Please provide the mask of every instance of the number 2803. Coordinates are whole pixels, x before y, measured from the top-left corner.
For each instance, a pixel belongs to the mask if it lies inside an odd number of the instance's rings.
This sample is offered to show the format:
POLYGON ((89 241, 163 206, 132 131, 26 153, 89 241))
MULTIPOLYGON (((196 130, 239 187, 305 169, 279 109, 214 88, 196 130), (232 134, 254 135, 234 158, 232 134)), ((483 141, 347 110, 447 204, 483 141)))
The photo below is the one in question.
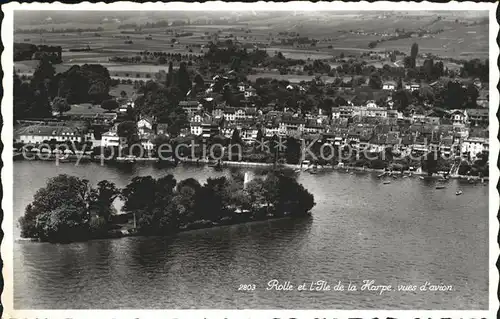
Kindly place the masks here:
POLYGON ((256 289, 256 286, 253 284, 244 285, 246 284, 240 284, 238 290, 239 291, 252 291, 256 289))

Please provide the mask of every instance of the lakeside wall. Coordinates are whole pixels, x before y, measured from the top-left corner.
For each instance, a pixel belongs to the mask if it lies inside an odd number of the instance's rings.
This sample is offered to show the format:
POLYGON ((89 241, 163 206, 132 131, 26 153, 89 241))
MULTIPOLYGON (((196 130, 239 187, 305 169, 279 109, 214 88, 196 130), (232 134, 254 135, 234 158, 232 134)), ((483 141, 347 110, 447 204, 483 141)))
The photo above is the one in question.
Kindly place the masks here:
MULTIPOLYGON (((56 154, 52 154, 49 156, 45 155, 47 158, 35 158, 30 160, 54 161, 61 163, 82 161, 83 162, 121 162, 159 162, 159 158, 135 158, 131 159, 125 157, 114 159, 101 158, 101 156, 94 156, 79 154, 78 155, 72 154, 61 158, 56 154)), ((276 165, 273 163, 247 162, 239 161, 222 161, 222 167, 256 167, 269 168, 276 165)), ((319 167, 334 170, 347 170, 371 172, 375 172, 379 173, 390 172, 383 169, 379 169, 349 166, 339 166, 325 165, 319 167)), ((455 179, 460 179, 483 180, 488 181, 489 177, 470 176, 466 175, 450 174, 449 177, 455 179)), ((214 160, 200 159, 184 159, 178 162, 180 163, 199 164, 213 164, 214 160)), ((420 170, 414 171, 403 171, 397 170, 390 173, 394 175, 399 175, 411 172, 412 175, 426 176, 428 174, 420 170)), ((298 164, 277 164, 283 167, 294 169, 299 169, 306 170, 311 167, 298 164)), ((165 160, 165 162, 175 163, 175 160, 165 160)), ((17 160, 24 160, 18 157, 17 160)))

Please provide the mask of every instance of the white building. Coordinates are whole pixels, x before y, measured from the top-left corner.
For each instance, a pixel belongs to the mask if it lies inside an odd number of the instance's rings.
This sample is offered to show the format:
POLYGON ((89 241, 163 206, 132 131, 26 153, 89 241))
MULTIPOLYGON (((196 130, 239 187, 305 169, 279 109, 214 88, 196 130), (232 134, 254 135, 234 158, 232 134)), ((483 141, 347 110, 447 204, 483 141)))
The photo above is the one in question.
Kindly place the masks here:
POLYGON ((121 145, 120 140, 120 138, 115 131, 110 131, 103 134, 102 135, 101 142, 101 146, 106 147, 117 147, 121 145))
POLYGON ((387 81, 383 83, 383 85, 382 89, 384 90, 393 91, 395 90, 397 86, 396 82, 392 81, 387 81))
POLYGON ((74 127, 62 126, 38 125, 31 125, 26 127, 22 128, 16 132, 16 142, 26 143, 32 143, 32 144, 48 142, 52 140, 59 142, 64 142, 68 141, 77 142, 84 142, 85 138, 84 134, 74 127))
POLYGON ((475 137, 476 138, 471 138, 465 139, 462 143, 462 150, 461 148, 462 153, 469 153, 472 160, 476 158, 478 154, 482 153, 484 151, 489 151, 489 142, 487 138, 483 138, 475 137))

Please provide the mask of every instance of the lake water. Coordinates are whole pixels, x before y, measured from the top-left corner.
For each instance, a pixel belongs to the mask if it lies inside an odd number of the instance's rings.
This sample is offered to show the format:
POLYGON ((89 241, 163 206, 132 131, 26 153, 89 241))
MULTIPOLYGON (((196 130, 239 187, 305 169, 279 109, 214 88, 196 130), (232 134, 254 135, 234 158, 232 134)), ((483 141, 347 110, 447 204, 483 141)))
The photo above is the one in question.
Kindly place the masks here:
MULTIPOLYGON (((14 305, 16 309, 97 308, 226 308, 278 309, 282 308, 311 309, 488 309, 488 186, 461 184, 456 179, 449 182, 446 189, 436 190, 434 181, 424 181, 415 177, 394 180, 386 186, 373 174, 349 174, 329 171, 315 175, 301 173, 298 180, 315 195, 316 204, 311 220, 279 220, 188 232, 169 237, 135 237, 68 244, 14 243, 14 305), (357 291, 266 291, 267 282, 273 279, 290 282, 295 286, 313 281, 327 280, 332 288, 340 281, 346 286, 350 282, 357 285, 357 291), (362 280, 375 280, 376 285, 424 284, 425 283, 452 285, 453 290, 446 292, 387 292, 361 291, 362 280), (238 291, 239 284, 256 284, 256 291, 238 291), (454 195, 458 186, 464 191, 461 196, 454 195)), ((37 189, 45 185, 47 178, 63 173, 84 177, 95 183, 105 178, 123 187, 136 175, 161 176, 172 172, 178 181, 191 176, 204 181, 207 177, 226 174, 207 167, 182 166, 174 168, 156 168, 151 164, 136 164, 132 166, 104 167, 94 164, 76 165, 26 161, 14 163, 14 219, 19 217, 37 189)), ((16 227, 14 237, 20 236, 16 227)))

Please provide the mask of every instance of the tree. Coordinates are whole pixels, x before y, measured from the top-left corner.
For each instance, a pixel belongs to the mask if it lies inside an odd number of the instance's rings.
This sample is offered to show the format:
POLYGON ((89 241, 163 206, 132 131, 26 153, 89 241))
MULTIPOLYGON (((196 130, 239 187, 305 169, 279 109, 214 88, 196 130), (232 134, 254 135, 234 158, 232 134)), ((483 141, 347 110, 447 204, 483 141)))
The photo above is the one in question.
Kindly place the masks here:
POLYGON ((411 47, 411 51, 410 54, 412 61, 412 66, 410 67, 415 68, 416 66, 416 60, 418 53, 418 45, 417 43, 413 43, 411 47))
POLYGON ((370 77, 369 84, 372 89, 377 89, 377 90, 382 88, 382 80, 379 74, 375 72, 370 75, 370 77))
POLYGON ((38 238, 43 241, 58 242, 69 242, 73 240, 85 239, 89 232, 88 226, 87 215, 85 208, 66 203, 64 203, 60 206, 52 209, 50 211, 44 212, 37 217, 35 224, 38 238))
POLYGON ((151 211, 155 203, 156 198, 156 183, 155 179, 150 176, 139 176, 133 178, 131 182, 121 191, 120 197, 124 202, 123 210, 129 212, 144 212, 151 211))
POLYGON ((66 71, 62 73, 57 74, 54 80, 54 83, 57 87, 57 95, 66 97, 69 104, 82 103, 97 103, 99 104, 104 100, 109 98, 109 88, 111 84, 111 80, 109 72, 106 68, 98 64, 86 64, 81 66, 75 65, 66 71))
POLYGON ((169 63, 167 78, 166 86, 169 87, 172 85, 173 85, 173 77, 174 73, 173 68, 173 63, 171 60, 169 63))
POLYGON ((61 115, 65 112, 69 111, 71 108, 66 99, 61 97, 55 97, 52 103, 52 110, 60 115, 61 115))
POLYGON ((185 62, 181 62, 177 75, 177 86, 181 92, 184 97, 189 90, 190 90, 192 85, 187 68, 187 66, 185 62))
MULTIPOLYGON (((83 208, 86 213, 87 205, 87 200, 90 190, 88 180, 82 179, 64 174, 62 174, 49 179, 45 187, 38 190, 34 195, 33 202, 26 207, 25 214, 19 220, 22 237, 39 237, 41 234, 41 224, 37 222, 37 218, 42 215, 55 211, 64 205, 83 208)), ((49 217, 50 215, 45 216, 49 217)))
POLYGON ((115 184, 106 180, 102 180, 97 184, 97 188, 91 189, 89 199, 89 206, 91 213, 94 213, 101 217, 108 223, 113 210, 112 209, 112 205, 115 199, 120 195, 120 191, 115 184))
POLYGON ((202 89, 204 88, 204 81, 202 76, 198 73, 197 73, 194 79, 194 83, 196 84, 197 88, 202 89))
MULTIPOLYGON (((34 114, 35 96, 35 92, 28 82, 21 82, 21 80, 16 73, 14 73, 13 86, 13 111, 15 120, 19 119, 23 119, 29 117, 38 117, 34 114)), ((42 110, 45 115, 50 115, 48 106, 47 102, 46 109, 42 110)))
POLYGON ((290 164, 297 164, 300 162, 301 152, 301 146, 299 142, 296 138, 292 137, 288 137, 286 143, 285 155, 286 157, 286 162, 290 164))
POLYGON ((108 92, 109 90, 103 82, 98 82, 91 84, 91 85, 88 91, 89 100, 95 103, 101 103, 104 99, 108 98, 108 92))
POLYGON ((48 90, 54 79, 55 74, 55 70, 48 56, 44 55, 41 59, 37 67, 34 72, 31 80, 31 84, 33 88, 38 88, 42 85, 48 90))
POLYGON ((123 90, 120 92, 120 96, 123 98, 127 97, 127 93, 123 90))
POLYGON ((101 108, 105 109, 109 111, 111 111, 116 109, 120 106, 119 105, 117 101, 112 99, 110 99, 102 101, 101 106, 101 108))
POLYGON ((117 135, 122 138, 126 139, 128 145, 131 145, 137 142, 138 142, 138 135, 137 126, 136 122, 132 121, 127 121, 120 123, 117 128, 117 135))

